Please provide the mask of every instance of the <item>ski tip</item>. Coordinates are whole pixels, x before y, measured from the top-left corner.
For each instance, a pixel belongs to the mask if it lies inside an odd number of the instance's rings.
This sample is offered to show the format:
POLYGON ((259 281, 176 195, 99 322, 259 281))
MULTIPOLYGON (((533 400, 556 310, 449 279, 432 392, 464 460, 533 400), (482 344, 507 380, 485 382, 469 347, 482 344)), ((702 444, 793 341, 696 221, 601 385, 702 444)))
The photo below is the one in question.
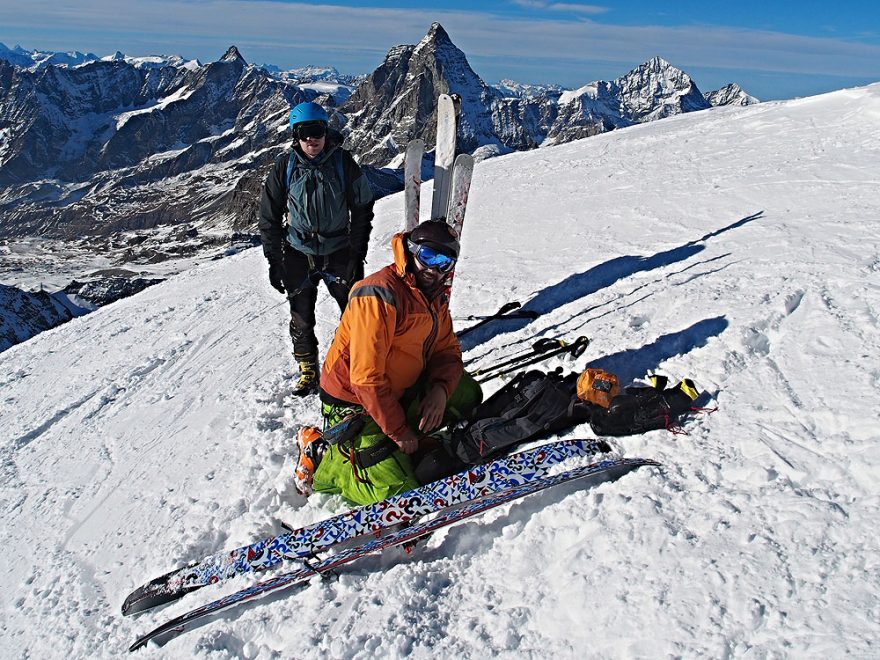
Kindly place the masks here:
POLYGON ((175 601, 197 588, 196 586, 175 588, 169 588, 168 583, 168 576, 162 576, 140 587, 127 596, 121 607, 122 616, 128 616, 140 613, 175 601))

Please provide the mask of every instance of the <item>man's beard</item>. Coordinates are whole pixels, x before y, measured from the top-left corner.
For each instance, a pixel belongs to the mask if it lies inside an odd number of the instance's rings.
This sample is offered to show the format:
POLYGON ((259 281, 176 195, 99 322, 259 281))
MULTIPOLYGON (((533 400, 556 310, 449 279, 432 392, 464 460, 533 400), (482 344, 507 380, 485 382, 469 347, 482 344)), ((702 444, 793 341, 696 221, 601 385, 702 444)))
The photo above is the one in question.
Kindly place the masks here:
POLYGON ((418 288, 429 298, 433 298, 443 287, 447 278, 447 274, 443 274, 430 269, 425 269, 415 272, 415 277, 418 288))

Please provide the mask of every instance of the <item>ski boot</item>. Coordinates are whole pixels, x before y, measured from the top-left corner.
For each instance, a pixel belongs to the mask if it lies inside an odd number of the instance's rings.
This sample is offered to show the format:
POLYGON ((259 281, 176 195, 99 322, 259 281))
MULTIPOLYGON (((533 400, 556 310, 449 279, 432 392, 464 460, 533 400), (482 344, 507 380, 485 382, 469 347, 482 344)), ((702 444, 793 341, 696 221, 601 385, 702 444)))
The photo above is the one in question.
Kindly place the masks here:
POLYGON ((297 492, 307 498, 313 491, 312 483, 314 474, 328 446, 327 442, 323 439, 321 431, 317 427, 311 426, 304 426, 299 429, 296 442, 299 449, 299 455, 294 475, 294 482, 297 492))
POLYGON ((299 378, 293 388, 292 393, 296 396, 304 396, 317 393, 319 388, 319 377, 317 361, 317 356, 313 355, 306 355, 304 356, 294 356, 297 360, 299 368, 299 378))

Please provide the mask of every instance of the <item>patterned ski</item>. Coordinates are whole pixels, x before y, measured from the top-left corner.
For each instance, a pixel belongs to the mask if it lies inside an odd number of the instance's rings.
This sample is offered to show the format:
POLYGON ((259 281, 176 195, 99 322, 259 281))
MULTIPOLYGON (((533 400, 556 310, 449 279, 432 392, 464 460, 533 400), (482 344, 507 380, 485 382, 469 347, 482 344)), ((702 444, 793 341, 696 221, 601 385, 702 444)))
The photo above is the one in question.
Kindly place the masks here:
POLYGON ((423 139, 414 139, 409 142, 405 154, 404 185, 405 197, 405 231, 410 231, 416 227, 420 220, 420 204, 421 168, 425 145, 423 139))
POLYGON ((552 467, 569 458, 592 455, 611 450, 604 442, 592 440, 566 440, 554 442, 507 456, 371 505, 362 506, 328 519, 230 551, 222 552, 162 575, 133 591, 122 604, 122 614, 127 615, 143 611, 174 601, 197 589, 241 574, 268 569, 288 560, 309 557, 338 543, 419 517, 459 503, 525 483, 546 475, 552 467))
POLYGON ((153 639, 161 645, 193 627, 195 622, 240 603, 256 599, 306 582, 314 576, 333 570, 371 553, 410 542, 434 531, 501 505, 565 482, 592 477, 596 482, 614 480, 643 465, 660 466, 657 462, 648 459, 626 458, 590 464, 534 480, 466 502, 462 506, 444 511, 431 520, 409 526, 380 538, 373 539, 292 571, 278 575, 173 618, 139 638, 132 644, 129 650, 133 651, 142 647, 153 639))
POLYGON ((474 165, 474 158, 467 154, 460 154, 456 159, 453 167, 446 218, 448 222, 460 236, 462 230, 474 165))
POLYGON ((457 126, 455 105, 451 96, 442 93, 438 98, 437 115, 437 131, 434 170, 434 183, 432 201, 431 219, 445 219, 448 203, 451 172, 455 157, 457 134, 457 126))

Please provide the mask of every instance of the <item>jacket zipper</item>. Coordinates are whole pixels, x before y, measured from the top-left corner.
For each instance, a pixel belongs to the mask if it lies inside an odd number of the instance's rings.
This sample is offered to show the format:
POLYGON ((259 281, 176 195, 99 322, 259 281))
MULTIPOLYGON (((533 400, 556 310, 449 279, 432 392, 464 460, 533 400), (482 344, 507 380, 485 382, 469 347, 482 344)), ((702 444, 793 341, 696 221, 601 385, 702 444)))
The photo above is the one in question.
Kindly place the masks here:
POLYGON ((437 317, 430 303, 425 297, 427 308, 432 320, 432 328, 423 346, 423 370, 427 368, 430 349, 435 341, 437 333, 438 327, 437 317))

